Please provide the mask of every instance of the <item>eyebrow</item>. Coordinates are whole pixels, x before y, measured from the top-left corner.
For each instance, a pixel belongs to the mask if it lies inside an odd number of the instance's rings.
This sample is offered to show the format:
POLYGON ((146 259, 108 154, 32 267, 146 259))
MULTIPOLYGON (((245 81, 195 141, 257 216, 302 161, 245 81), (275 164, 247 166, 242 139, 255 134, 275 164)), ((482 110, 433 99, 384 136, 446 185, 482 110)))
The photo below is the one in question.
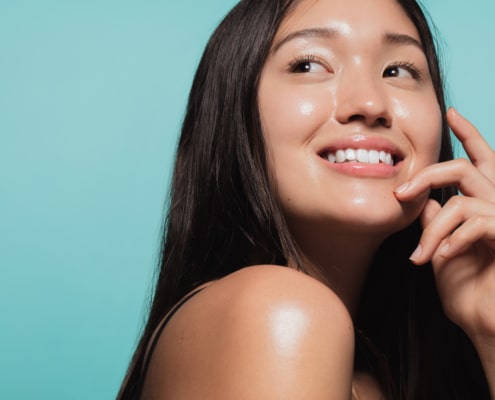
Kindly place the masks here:
POLYGON ((331 38, 337 36, 338 34, 336 30, 331 28, 309 28, 293 32, 282 38, 282 39, 275 43, 272 49, 272 53, 276 52, 286 43, 299 38, 305 39, 316 38, 331 38))
POLYGON ((412 45, 418 48, 422 51, 424 51, 423 45, 416 39, 409 35, 391 32, 386 32, 383 38, 383 41, 388 44, 408 45, 412 45))
MULTIPOLYGON (((310 28, 292 32, 275 43, 271 51, 273 53, 277 52, 283 45, 295 39, 328 38, 339 36, 339 34, 337 30, 330 28, 320 28, 310 28)), ((416 39, 409 35, 392 32, 386 32, 383 36, 383 43, 387 44, 402 45, 412 45, 424 52, 422 44, 416 39)))

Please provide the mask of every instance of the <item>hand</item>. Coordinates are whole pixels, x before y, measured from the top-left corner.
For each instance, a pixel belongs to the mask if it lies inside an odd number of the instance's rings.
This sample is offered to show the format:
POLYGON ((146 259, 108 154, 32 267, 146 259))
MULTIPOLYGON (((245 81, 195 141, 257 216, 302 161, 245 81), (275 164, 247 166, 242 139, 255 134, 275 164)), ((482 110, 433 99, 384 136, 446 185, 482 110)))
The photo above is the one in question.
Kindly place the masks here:
MULTIPOLYGON (((453 196, 442 208, 435 200, 429 199, 421 215, 421 221, 424 229, 418 247, 410 258, 415 264, 423 264, 431 260, 440 297, 447 316, 467 333, 477 348, 495 343, 495 154, 474 126, 451 108, 447 114, 447 120, 454 133, 461 142, 470 160, 458 159, 429 166, 421 171, 406 184, 396 190, 397 199, 404 202, 410 201, 432 188, 436 188, 455 185, 464 196, 453 196)), ((491 355, 491 361, 495 360, 495 350, 491 355)))

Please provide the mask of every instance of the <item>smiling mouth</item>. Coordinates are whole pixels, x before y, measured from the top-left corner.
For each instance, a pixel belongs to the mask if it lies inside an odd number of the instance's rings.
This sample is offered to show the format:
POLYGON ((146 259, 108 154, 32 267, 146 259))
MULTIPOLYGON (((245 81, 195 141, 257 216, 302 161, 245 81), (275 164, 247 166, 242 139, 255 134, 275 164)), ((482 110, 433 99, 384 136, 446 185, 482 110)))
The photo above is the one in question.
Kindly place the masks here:
POLYGON ((350 163, 377 164, 384 164, 390 166, 394 166, 400 161, 399 157, 383 150, 374 150, 346 148, 348 149, 341 149, 333 151, 328 151, 322 154, 321 157, 331 163, 341 164, 342 163, 350 163))

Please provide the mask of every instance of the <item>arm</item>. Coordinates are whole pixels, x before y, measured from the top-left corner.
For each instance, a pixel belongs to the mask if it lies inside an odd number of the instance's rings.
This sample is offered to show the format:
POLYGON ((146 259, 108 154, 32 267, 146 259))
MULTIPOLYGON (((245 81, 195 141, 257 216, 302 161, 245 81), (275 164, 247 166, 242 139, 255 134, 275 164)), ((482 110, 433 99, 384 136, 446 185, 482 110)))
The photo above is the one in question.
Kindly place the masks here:
POLYGON ((174 317, 164 331, 154 354, 146 382, 144 399, 241 399, 246 400, 275 399, 350 400, 353 365, 354 335, 351 319, 344 306, 332 291, 312 278, 284 267, 259 266, 246 268, 217 281, 190 301, 174 317))

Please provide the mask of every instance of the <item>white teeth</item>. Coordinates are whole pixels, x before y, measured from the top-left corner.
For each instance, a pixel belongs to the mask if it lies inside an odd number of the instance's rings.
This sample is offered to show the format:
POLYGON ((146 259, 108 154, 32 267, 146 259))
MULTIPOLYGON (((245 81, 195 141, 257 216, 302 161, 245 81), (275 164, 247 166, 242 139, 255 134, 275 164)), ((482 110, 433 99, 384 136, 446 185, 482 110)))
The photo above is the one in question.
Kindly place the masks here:
POLYGON ((380 160, 379 157, 379 152, 375 150, 370 150, 369 153, 369 163, 374 164, 378 164, 380 160))
POLYGON ((327 160, 332 163, 343 163, 347 161, 356 161, 362 163, 379 164, 380 162, 384 164, 390 165, 394 165, 393 157, 391 154, 384 151, 373 150, 359 149, 355 149, 350 148, 346 149, 340 149, 335 152, 329 152, 327 155, 327 160))
POLYGON ((386 158, 386 159, 385 163, 389 165, 393 165, 393 159, 391 155, 392 154, 387 153, 386 158))
POLYGON ((363 149, 358 149, 356 153, 357 162, 358 161, 364 163, 368 163, 369 161, 369 152, 363 149))
POLYGON ((337 150, 336 155, 336 161, 337 163, 341 163, 346 161, 346 155, 344 150, 337 150))
POLYGON ((356 159, 356 150, 352 149, 348 148, 350 149, 346 149, 345 152, 346 160, 351 161, 355 161, 356 159))

